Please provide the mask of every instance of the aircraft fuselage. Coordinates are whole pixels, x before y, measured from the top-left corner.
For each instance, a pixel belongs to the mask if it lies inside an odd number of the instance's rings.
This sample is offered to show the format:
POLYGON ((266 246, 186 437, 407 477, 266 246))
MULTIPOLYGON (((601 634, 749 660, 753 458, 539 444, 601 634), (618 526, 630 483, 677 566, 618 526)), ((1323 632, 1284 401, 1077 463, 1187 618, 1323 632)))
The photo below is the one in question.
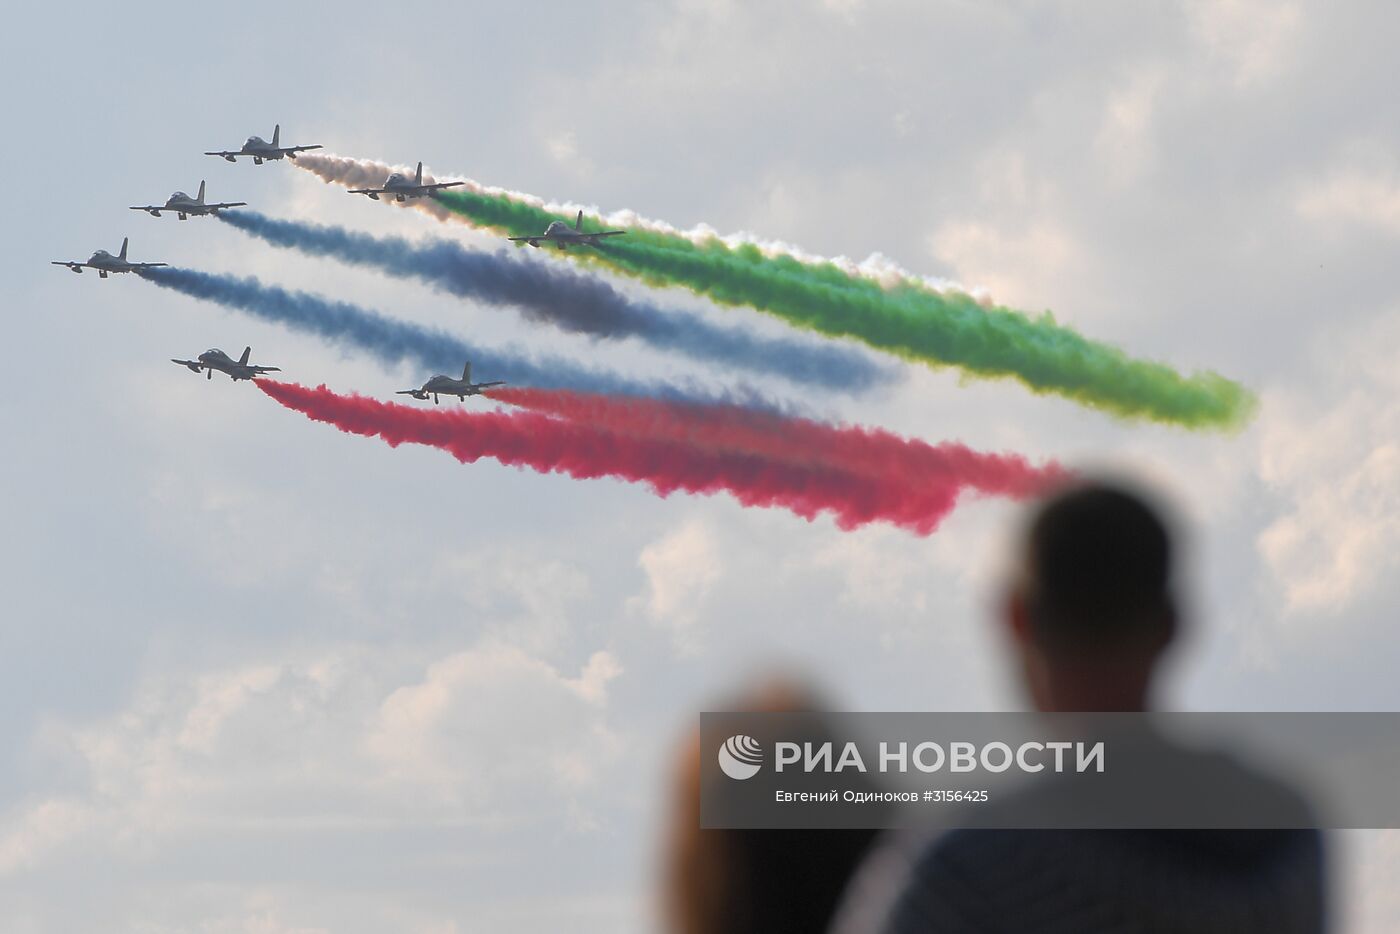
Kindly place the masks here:
POLYGON ((229 375, 233 380, 252 378, 252 372, 248 367, 241 365, 220 350, 209 350, 199 355, 197 359, 210 374, 215 370, 229 375))
MULTIPOLYGON (((284 154, 280 148, 272 145, 259 137, 255 136, 244 142, 239 154, 253 158, 254 164, 260 164, 264 161, 274 161, 282 159, 284 154)), ((233 156, 224 156, 226 160, 231 162, 236 161, 233 156)))
MULTIPOLYGON (((422 189, 420 185, 410 178, 399 173, 394 173, 387 178, 383 186, 384 190, 381 194, 392 195, 395 201, 402 203, 408 199, 426 196, 429 192, 422 189)), ((380 200, 380 193, 371 192, 367 196, 374 200, 380 200)))
POLYGON ((217 212, 184 193, 177 192, 169 198, 161 208, 152 208, 147 212, 154 217, 160 217, 162 210, 176 213, 179 220, 185 220, 189 216, 201 216, 217 212))
POLYGON ((560 250, 566 249, 571 245, 596 246, 602 237, 608 235, 597 232, 582 232, 562 221, 554 221, 549 224, 544 233, 536 237, 523 238, 523 241, 533 247, 539 247, 543 244, 553 243, 560 250))
POLYGON ((443 375, 437 375, 432 377, 418 389, 404 392, 418 399, 425 400, 431 397, 435 404, 440 402, 442 396, 451 397, 456 396, 461 402, 470 396, 481 395, 485 390, 501 383, 497 382, 479 384, 443 375))
POLYGON ((87 262, 88 266, 97 270, 100 278, 107 278, 109 273, 128 273, 132 268, 129 263, 104 251, 100 250, 91 256, 87 262))
POLYGON ((258 371, 263 368, 247 364, 233 359, 221 350, 214 348, 201 353, 194 361, 180 360, 172 361, 183 365, 194 373, 203 372, 210 380, 215 371, 228 375, 232 380, 252 380, 262 374, 258 371))
POLYGON ((455 395, 462 399, 470 395, 479 395, 484 387, 457 379, 441 375, 430 378, 424 385, 420 391, 426 394, 432 394, 435 398, 438 394, 451 396, 455 395))

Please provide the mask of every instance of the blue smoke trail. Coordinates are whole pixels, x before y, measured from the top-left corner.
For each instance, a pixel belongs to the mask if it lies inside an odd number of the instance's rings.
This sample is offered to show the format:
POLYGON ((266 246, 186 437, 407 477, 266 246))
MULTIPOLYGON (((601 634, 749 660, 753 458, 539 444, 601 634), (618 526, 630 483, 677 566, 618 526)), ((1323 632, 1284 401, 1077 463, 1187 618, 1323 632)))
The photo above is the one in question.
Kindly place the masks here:
POLYGON ((254 277, 234 277, 175 267, 138 270, 138 276, 157 285, 228 307, 366 353, 388 367, 409 361, 430 372, 459 373, 464 361, 476 361, 476 371, 484 379, 503 379, 512 384, 701 402, 724 402, 763 408, 776 408, 748 388, 727 394, 706 391, 696 385, 639 381, 582 366, 564 358, 535 356, 518 347, 486 349, 436 328, 396 320, 358 305, 264 284, 254 277))
POLYGON ((898 371, 855 348, 753 335, 735 328, 716 325, 693 313, 632 299, 598 277, 555 264, 510 255, 506 252, 486 253, 469 250, 452 241, 435 239, 419 244, 397 237, 379 237, 332 226, 274 219, 252 210, 217 215, 222 221, 269 243, 372 268, 400 278, 415 278, 451 294, 480 301, 519 307, 527 319, 596 337, 639 337, 655 346, 705 361, 781 376, 794 382, 857 393, 894 381, 898 371))

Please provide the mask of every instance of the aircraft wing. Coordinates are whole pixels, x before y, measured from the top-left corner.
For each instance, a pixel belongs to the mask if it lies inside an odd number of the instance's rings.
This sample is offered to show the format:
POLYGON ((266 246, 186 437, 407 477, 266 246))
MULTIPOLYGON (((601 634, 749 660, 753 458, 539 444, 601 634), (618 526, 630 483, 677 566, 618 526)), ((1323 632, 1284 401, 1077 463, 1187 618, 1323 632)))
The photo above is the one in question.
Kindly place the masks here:
POLYGON ((271 372, 280 372, 280 367, 270 366, 252 365, 247 368, 251 370, 256 374, 261 374, 271 372))
POLYGON ((228 158, 246 154, 240 150, 238 151, 213 151, 205 152, 202 154, 224 158, 228 158))
POLYGON ((415 398, 422 399, 427 399, 427 393, 420 389, 411 389, 398 391, 394 394, 400 394, 409 395, 415 398))
POLYGON ((625 234, 628 231, 620 230, 613 230, 609 231, 602 231, 583 234, 585 237, 590 239, 606 237, 625 234))
POLYGON ((74 271, 78 271, 82 268, 87 267, 92 268, 86 263, 71 261, 51 261, 51 264, 63 266, 68 268, 74 271))
POLYGON ((388 193, 388 190, 384 188, 367 188, 365 189, 354 189, 348 190, 348 193, 365 194, 383 194, 388 193))
POLYGON ((146 206, 132 206, 128 209, 139 210, 147 212, 168 210, 164 205, 157 206, 155 205, 148 205, 146 206))
POLYGON ((127 263, 127 267, 131 269, 143 269, 168 266, 168 264, 161 262, 155 263, 127 263))
POLYGON ((451 182, 426 184, 416 186, 418 190, 425 191, 433 191, 441 189, 460 186, 466 183, 462 181, 455 181, 451 182))
POLYGON ((225 209, 238 206, 246 206, 247 202, 232 202, 228 203, 223 203, 207 204, 203 206, 209 210, 216 210, 225 209))
POLYGON ((203 367, 202 362, 197 360, 183 360, 171 358, 171 362, 184 366, 197 373, 201 371, 203 367))
POLYGON ((278 151, 285 155, 290 156, 294 158, 297 153, 301 152, 323 148, 319 143, 314 145, 310 145, 280 148, 278 151))
POLYGON ((480 389, 484 389, 502 385, 506 385, 506 381, 493 381, 476 384, 476 388, 480 389))
POLYGON ((551 239, 551 237, 543 234, 538 235, 528 236, 507 237, 508 240, 518 242, 544 240, 551 239))

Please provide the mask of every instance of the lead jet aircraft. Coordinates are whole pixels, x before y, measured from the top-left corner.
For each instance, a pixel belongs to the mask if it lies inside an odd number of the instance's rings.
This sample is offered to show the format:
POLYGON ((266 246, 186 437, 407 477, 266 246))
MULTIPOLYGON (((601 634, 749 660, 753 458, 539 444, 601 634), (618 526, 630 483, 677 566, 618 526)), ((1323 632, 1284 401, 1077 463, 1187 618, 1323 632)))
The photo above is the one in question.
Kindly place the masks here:
POLYGON ((107 278, 110 273, 126 273, 150 268, 167 266, 167 263, 135 263, 127 260, 128 238, 124 238, 118 256, 112 256, 107 250, 97 250, 86 262, 70 261, 50 261, 55 265, 65 266, 75 273, 81 273, 84 268, 97 269, 100 278, 107 278))
POLYGON ((201 180, 197 195, 193 199, 183 191, 177 191, 172 194, 164 205, 131 206, 131 210, 141 210, 149 213, 154 217, 160 217, 162 210, 176 213, 179 220, 183 221, 189 216, 217 215, 219 211, 238 206, 246 206, 246 202, 214 203, 205 203, 205 181, 201 180))
POLYGON ((212 379, 213 371, 225 372, 233 380, 252 380, 256 377, 268 372, 280 372, 280 367, 253 365, 248 363, 251 351, 251 347, 246 347, 240 359, 235 361, 223 351, 217 348, 208 350, 200 354, 196 360, 182 360, 172 358, 172 362, 182 365, 197 374, 204 371, 207 379, 212 379))
POLYGON ((255 164, 261 164, 265 161, 281 160, 284 156, 295 160, 299 152, 323 148, 320 144, 288 147, 279 147, 280 125, 275 125, 272 139, 270 143, 255 135, 246 140, 240 150, 204 152, 205 155, 218 156, 230 162, 236 162, 236 156, 250 156, 255 164))
POLYGON ((567 248, 570 244, 596 246, 599 239, 607 237, 625 234, 626 230, 609 230, 593 232, 583 232, 581 228, 583 213, 580 209, 577 215, 575 224, 572 228, 562 221, 555 221, 550 223, 543 234, 534 236, 510 237, 510 241, 527 243, 533 247, 539 247, 541 242, 554 243, 562 250, 567 248))
POLYGON ((389 175, 381 188, 353 189, 349 193, 363 194, 373 200, 379 200, 380 195, 393 195, 396 201, 403 202, 409 199, 427 196, 432 197, 434 192, 441 189, 463 185, 464 181, 444 182, 424 184, 422 180, 423 163, 419 161, 414 178, 410 179, 402 173, 396 172, 389 175))
POLYGON ((471 362, 465 364, 461 379, 457 379, 441 374, 432 376, 418 389, 403 390, 396 393, 409 395, 420 400, 426 400, 430 395, 436 405, 439 401, 439 394, 458 397, 460 402, 470 395, 478 395, 488 388, 501 385, 506 385, 504 381, 477 383, 471 383, 471 362))

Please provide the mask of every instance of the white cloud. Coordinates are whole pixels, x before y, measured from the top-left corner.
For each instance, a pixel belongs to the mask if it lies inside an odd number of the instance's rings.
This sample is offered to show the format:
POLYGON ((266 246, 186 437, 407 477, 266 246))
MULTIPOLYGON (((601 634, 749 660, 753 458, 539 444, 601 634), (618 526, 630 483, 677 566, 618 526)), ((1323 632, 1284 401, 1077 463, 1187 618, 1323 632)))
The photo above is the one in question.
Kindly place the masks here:
POLYGON ((574 178, 590 178, 595 172, 595 165, 580 145, 577 132, 571 129, 559 129, 547 127, 543 129, 545 148, 553 160, 567 170, 574 178))
POLYGON ((589 809, 576 798, 615 762, 619 741, 607 725, 607 688, 623 671, 614 655, 596 651, 573 676, 510 645, 484 644, 422 664, 354 646, 299 662, 251 665, 148 680, 123 711, 88 724, 50 723, 42 733, 40 751, 77 759, 87 791, 20 805, 0 825, 0 874, 33 866, 51 852, 79 838, 98 851, 154 853, 175 836, 195 830, 247 833, 268 825, 342 827, 422 821, 507 823, 551 811, 570 823, 589 809))
POLYGON ((955 268, 958 280, 975 282, 997 301, 1016 307, 1033 308, 1045 305, 1045 296, 1053 293, 1051 282, 1084 280, 1089 258, 1072 233, 1059 222, 1048 216, 1005 224, 997 224, 975 220, 954 220, 941 223, 929 237, 930 253, 955 268))
POLYGON ((930 256, 952 267, 959 282, 975 283, 979 294, 1011 306, 1034 309, 1046 306, 1047 296, 1065 294, 1065 283, 1091 281, 1094 272, 1089 253, 1071 227, 1059 184, 1020 146, 999 144, 985 151, 975 163, 977 202, 959 216, 949 216, 938 223, 926 241, 930 256))
POLYGON ((578 607, 590 596, 592 589, 588 575, 573 564, 529 554, 515 548, 489 546, 470 549, 454 549, 439 553, 432 563, 428 577, 431 585, 447 594, 454 605, 454 615, 475 626, 486 627, 503 638, 536 651, 549 651, 565 637, 578 607))
POLYGON ((821 0, 821 5, 829 12, 842 18, 848 22, 854 22, 866 6, 866 0, 821 0))
MULTIPOLYGON (((275 910, 263 910, 244 915, 232 915, 207 920, 201 923, 197 929, 198 934, 330 934, 330 929, 319 926, 304 926, 286 922, 275 910)), ((143 925, 142 934, 175 934, 175 928, 160 928, 143 925)))
POLYGON ((185 544, 185 554, 200 560, 213 575, 235 586, 266 585, 317 562, 318 547, 316 531, 308 527, 289 496, 236 477, 189 476, 172 469, 155 477, 150 485, 147 519, 156 530, 185 544))
POLYGON ((564 683, 580 697, 593 704, 600 705, 605 702, 607 685, 624 672, 619 660, 607 651, 598 651, 591 656, 577 678, 566 679, 564 683))
POLYGON ((672 630, 678 647, 689 652, 698 646, 696 627, 701 615, 704 599, 720 579, 724 570, 722 554, 711 529, 703 520, 691 519, 643 549, 637 561, 647 577, 647 592, 630 600, 629 605, 672 630))
POLYGON ((1400 381, 1393 364, 1393 349, 1400 340, 1400 313, 1392 312, 1330 346, 1333 370, 1309 390, 1265 394, 1260 415, 1260 478, 1284 502, 1281 510, 1259 535, 1258 546, 1289 611, 1340 615, 1400 567, 1400 416, 1400 381), (1337 384, 1347 388, 1337 396, 1337 384))
POLYGON ((93 816, 89 808, 81 802, 58 799, 50 799, 31 804, 12 815, 0 825, 0 876, 30 866, 40 859, 52 848, 79 834, 91 824, 93 816))
POLYGON ((1290 57, 1305 24, 1299 3, 1268 0, 1195 0, 1187 5, 1188 17, 1193 33, 1212 55, 1226 65, 1237 88, 1254 88, 1266 84, 1288 66, 1290 57))
POLYGON ((1125 185, 1138 180, 1151 169, 1156 155, 1153 137, 1155 104, 1167 80, 1167 71, 1157 66, 1144 66, 1136 69, 1120 84, 1112 90, 1105 103, 1100 125, 1093 144, 1096 155, 1110 180, 1117 185, 1125 185))
POLYGON ((1354 224, 1375 228, 1393 235, 1400 235, 1400 172, 1391 166, 1357 165, 1340 167, 1325 177, 1304 186, 1295 200, 1295 210, 1305 221, 1347 225, 1354 224))
POLYGON ((856 535, 846 535, 833 541, 806 560, 816 567, 830 572, 841 581, 840 600, 858 610, 898 611, 917 618, 928 611, 929 560, 927 542, 910 543, 906 532, 873 527, 856 535))
POLYGON ((578 156, 578 142, 576 133, 571 130, 561 130, 549 136, 546 143, 550 155, 559 162, 566 162, 578 156))
POLYGON ((606 684, 622 672, 615 658, 606 652, 594 653, 577 678, 569 678, 547 664, 510 646, 494 646, 454 654, 431 665, 420 682, 398 688, 384 700, 371 726, 366 748, 388 773, 409 783, 431 786, 452 801, 467 793, 483 802, 491 799, 492 784, 544 788, 586 785, 609 759, 615 741, 596 712, 606 700, 606 684))
MULTIPOLYGON (((1289 511, 1270 524, 1260 535, 1259 545, 1290 610, 1340 612, 1400 567, 1400 452, 1400 442, 1384 443, 1367 451, 1363 442, 1350 444, 1344 449, 1358 459, 1353 463, 1337 464, 1335 473, 1276 474, 1266 478, 1285 491, 1289 498, 1289 511)), ((1315 437, 1305 429, 1291 440, 1274 440, 1286 446, 1315 437)), ((1400 420, 1385 418, 1400 433, 1400 420)))

